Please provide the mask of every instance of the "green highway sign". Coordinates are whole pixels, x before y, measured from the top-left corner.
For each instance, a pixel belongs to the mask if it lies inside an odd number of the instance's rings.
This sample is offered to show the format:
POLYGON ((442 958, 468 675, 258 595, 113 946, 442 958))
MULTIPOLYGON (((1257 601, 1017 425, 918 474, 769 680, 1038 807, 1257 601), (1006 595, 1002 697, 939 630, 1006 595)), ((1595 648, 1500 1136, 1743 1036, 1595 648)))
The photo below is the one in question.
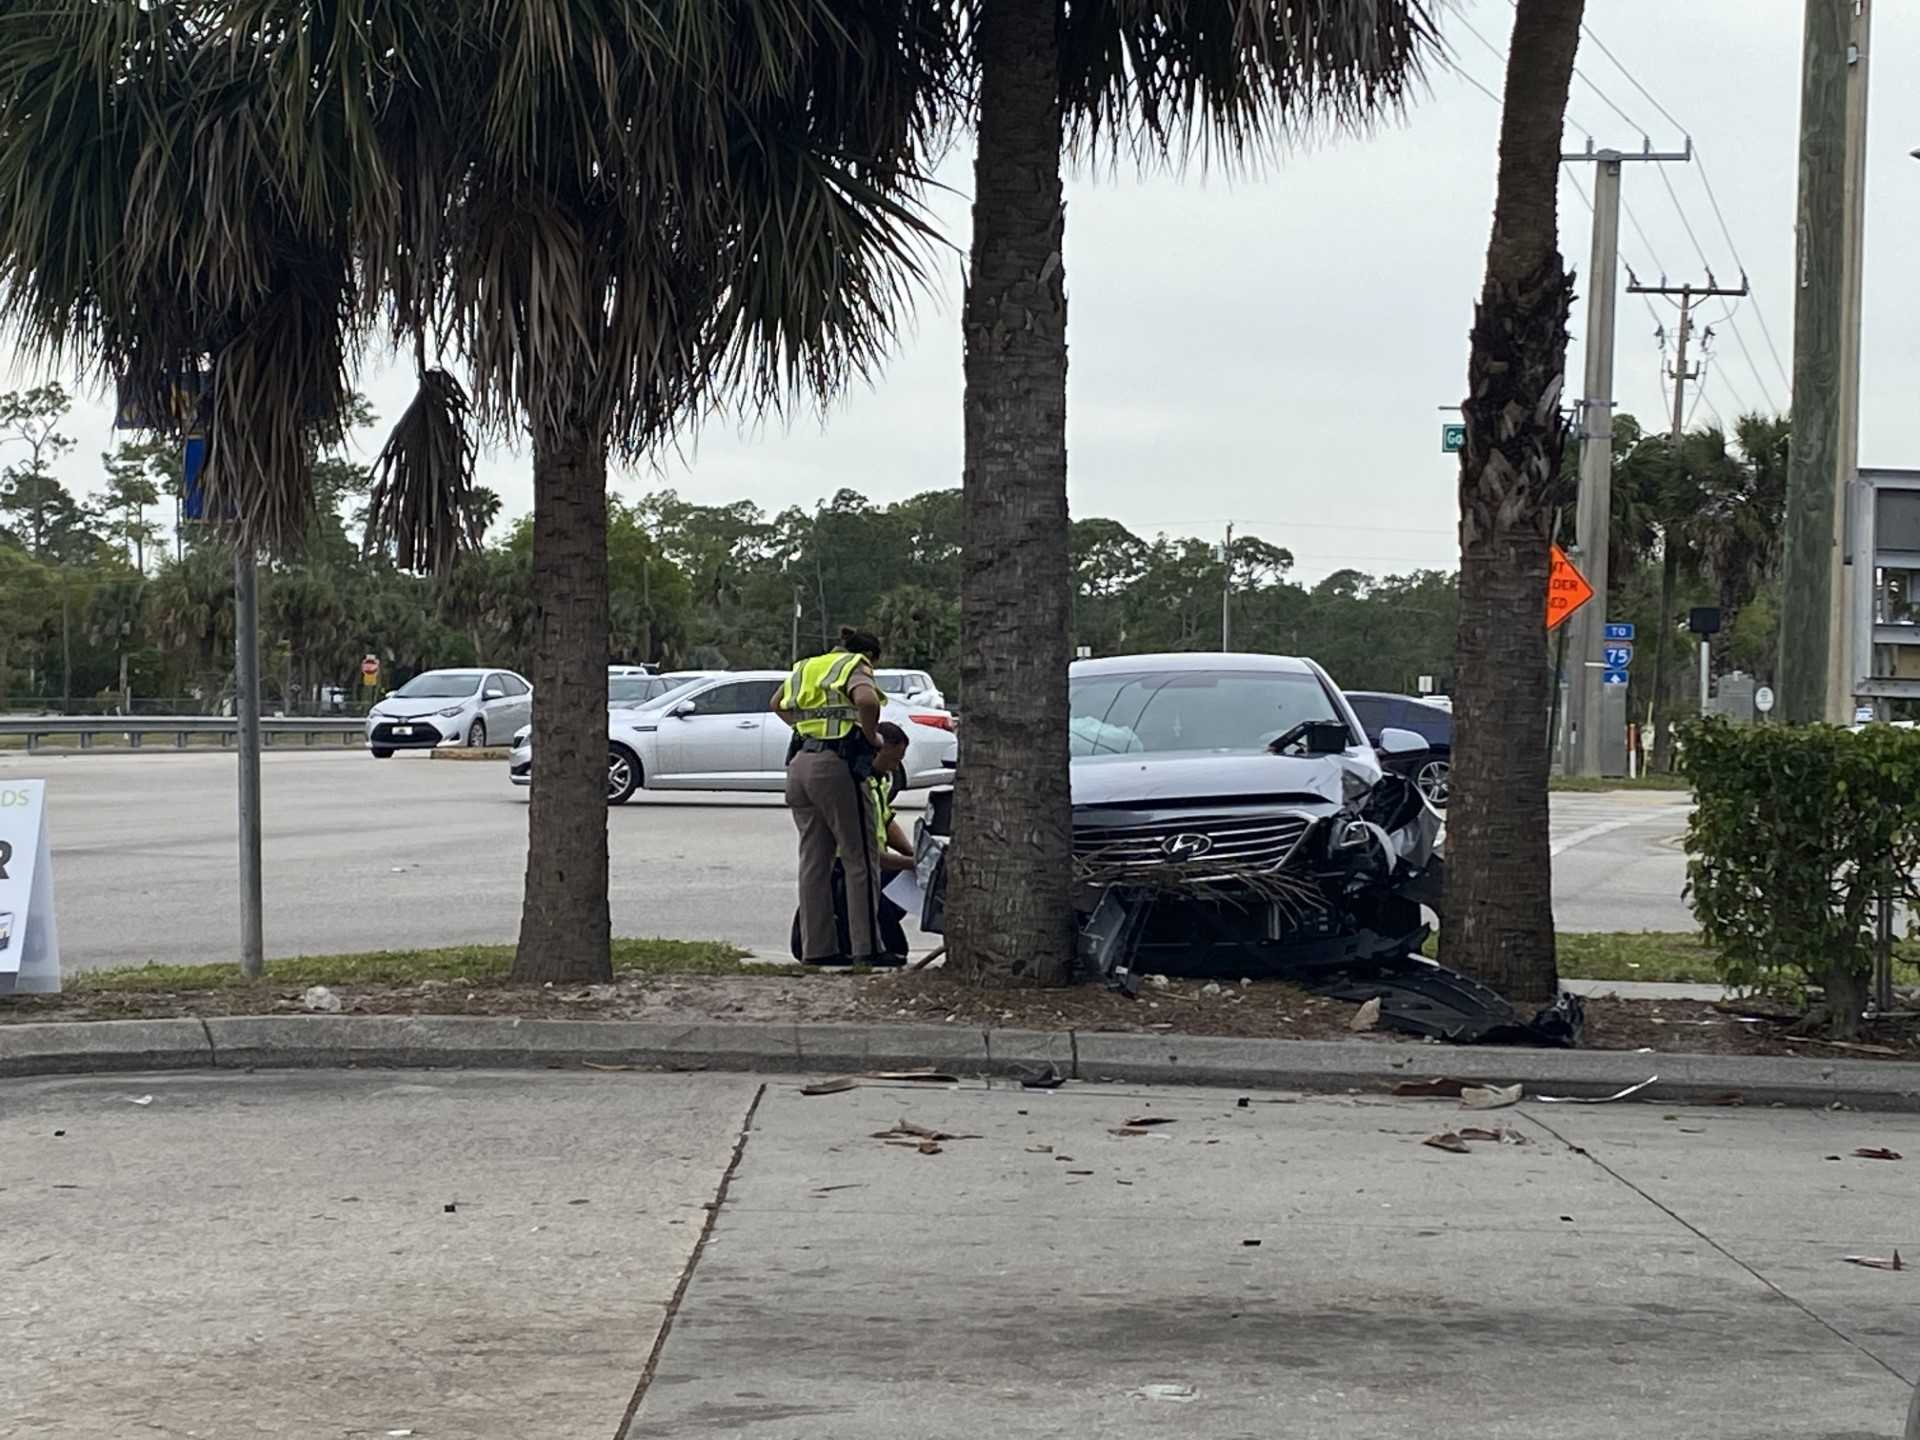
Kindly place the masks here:
POLYGON ((1442 453, 1456 453, 1464 449, 1466 441, 1466 428, 1464 423, 1443 423, 1441 431, 1442 453))

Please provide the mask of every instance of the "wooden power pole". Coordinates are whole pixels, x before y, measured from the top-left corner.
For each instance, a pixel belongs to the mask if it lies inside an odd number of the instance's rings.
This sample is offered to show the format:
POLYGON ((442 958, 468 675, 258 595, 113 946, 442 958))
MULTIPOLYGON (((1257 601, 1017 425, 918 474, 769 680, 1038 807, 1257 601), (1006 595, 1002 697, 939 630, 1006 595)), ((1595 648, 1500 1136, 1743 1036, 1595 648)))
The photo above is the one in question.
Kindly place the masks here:
POLYGON ((1843 429, 1841 381, 1846 283, 1846 136, 1849 50, 1856 0, 1805 0, 1798 180, 1795 315, 1790 446, 1777 686, 1781 719, 1791 725, 1823 720, 1827 713, 1833 584, 1835 486, 1843 429))

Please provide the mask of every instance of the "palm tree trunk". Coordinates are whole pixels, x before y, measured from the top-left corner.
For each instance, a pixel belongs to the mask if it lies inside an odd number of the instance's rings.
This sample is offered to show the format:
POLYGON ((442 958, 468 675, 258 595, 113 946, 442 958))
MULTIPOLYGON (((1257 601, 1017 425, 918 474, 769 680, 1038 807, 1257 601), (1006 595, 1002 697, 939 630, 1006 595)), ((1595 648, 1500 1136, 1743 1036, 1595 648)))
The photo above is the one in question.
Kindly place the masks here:
POLYGON ((1557 993, 1547 804, 1549 681, 1544 613, 1549 567, 1549 538, 1566 429, 1560 409, 1572 281, 1558 252, 1556 191, 1561 131, 1583 0, 1518 0, 1507 75, 1495 213, 1485 281, 1473 328, 1460 481, 1462 555, 1451 803, 1448 822, 1449 874, 1441 946, 1445 962, 1485 980, 1516 1001, 1544 1003, 1557 993))
POLYGON ((527 862, 521 928, 510 978, 522 982, 611 980, 606 809, 608 614, 607 502, 605 448, 586 430, 572 426, 557 433, 535 433, 533 462, 535 505, 532 570, 537 632, 530 673, 534 691, 533 736, 538 775, 530 795, 527 862))
POLYGON ((1670 741, 1667 734, 1668 653, 1673 620, 1674 593, 1677 585, 1678 555, 1677 545, 1663 539, 1663 563, 1657 628, 1655 637, 1654 682, 1651 722, 1654 732, 1653 769, 1665 773, 1671 766, 1670 741))
POLYGON ((1063 270, 1062 130, 1058 96, 1058 0, 996 0, 981 11, 981 92, 970 281, 964 309, 965 361, 961 689, 968 708, 947 903, 952 965, 977 984, 1056 985, 1066 978, 1073 937, 1067 686, 1071 576, 1066 489, 1066 305, 1063 270))

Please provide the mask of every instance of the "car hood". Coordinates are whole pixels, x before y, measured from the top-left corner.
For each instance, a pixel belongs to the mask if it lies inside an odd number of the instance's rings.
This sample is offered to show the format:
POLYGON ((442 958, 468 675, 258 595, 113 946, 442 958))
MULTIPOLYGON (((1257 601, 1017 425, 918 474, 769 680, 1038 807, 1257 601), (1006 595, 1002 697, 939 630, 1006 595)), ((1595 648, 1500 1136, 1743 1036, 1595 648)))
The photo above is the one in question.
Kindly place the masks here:
POLYGON ((1279 757, 1265 752, 1185 752, 1145 754, 1132 753, 1074 757, 1070 766, 1074 808, 1179 804, 1188 801, 1293 801, 1337 806, 1363 795, 1379 778, 1378 768, 1350 756, 1279 757))
POLYGON ((470 695, 463 697, 430 697, 408 698, 389 697, 380 701, 374 709, 378 715, 393 718, 413 718, 433 715, 440 711, 474 703, 476 696, 470 695))

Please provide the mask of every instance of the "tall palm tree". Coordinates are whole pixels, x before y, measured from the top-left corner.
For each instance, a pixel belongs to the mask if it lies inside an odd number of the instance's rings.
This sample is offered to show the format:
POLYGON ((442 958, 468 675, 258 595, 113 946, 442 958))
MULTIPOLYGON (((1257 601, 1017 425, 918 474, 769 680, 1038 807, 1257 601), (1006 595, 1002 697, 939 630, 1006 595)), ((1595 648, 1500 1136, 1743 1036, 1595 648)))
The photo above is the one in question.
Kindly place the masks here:
MULTIPOLYGON (((350 361, 379 321, 413 354, 422 390, 385 453, 381 514, 453 518, 467 509, 465 418, 532 441, 539 638, 532 667, 542 774, 531 805, 526 891, 515 976, 533 979, 602 978, 610 973, 604 809, 607 458, 644 456, 692 409, 725 393, 758 405, 829 396, 882 355, 923 260, 916 186, 944 126, 959 16, 939 0, 734 0, 663 10, 642 0, 515 0, 465 5, 409 0, 369 7, 314 0, 147 0, 140 6, 42 0, 0 13, 0 315, 35 354, 83 360, 164 411, 179 375, 209 370, 207 496, 247 539, 295 545, 311 507, 311 433, 346 410, 350 361), (465 363, 466 386, 429 361, 443 354, 465 363)), ((412 558, 445 561, 452 552, 415 529, 412 558)))
POLYGON ((1567 498, 1561 461, 1567 426, 1560 407, 1566 380, 1565 352, 1573 283, 1557 246, 1557 184, 1563 123, 1584 0, 1517 0, 1505 84, 1494 217, 1484 282, 1473 327, 1459 480, 1461 561, 1448 845, 1449 891, 1442 921, 1442 950, 1449 964, 1478 975, 1519 1001, 1546 1001, 1557 992, 1547 814, 1548 738, 1543 721, 1549 710, 1544 614, 1553 508, 1567 498))
POLYGON ((949 906, 953 964, 977 982, 1057 984, 1071 955, 1071 832, 1067 735, 1072 579, 1066 492, 1066 325, 1062 153, 1068 147, 1166 160, 1205 150, 1238 161, 1307 123, 1360 121, 1395 108, 1415 74, 1431 31, 1421 0, 1326 0, 1308 7, 1275 0, 1103 0, 1069 6, 1061 0, 973 0, 971 30, 980 85, 971 264, 964 308, 965 363, 961 685, 969 713, 949 906))
MULTIPOLYGON (((479 421, 530 436, 535 502, 532 565, 539 624, 532 663, 540 782, 532 792, 525 894, 514 976, 521 979, 603 978, 610 973, 604 785, 609 628, 607 461, 645 457, 689 410, 725 394, 749 405, 830 396, 880 358, 923 262, 917 190, 947 113, 939 87, 951 71, 957 18, 941 0, 734 0, 665 12, 645 0, 527 0, 515 5, 412 7, 415 33, 354 39, 367 76, 388 68, 386 42, 425 83, 394 90, 371 116, 407 202, 366 228, 365 267, 395 299, 394 326, 422 360, 430 347, 452 347, 464 360, 479 421)), ((444 451, 466 398, 441 385, 420 418, 423 452, 444 451)))

